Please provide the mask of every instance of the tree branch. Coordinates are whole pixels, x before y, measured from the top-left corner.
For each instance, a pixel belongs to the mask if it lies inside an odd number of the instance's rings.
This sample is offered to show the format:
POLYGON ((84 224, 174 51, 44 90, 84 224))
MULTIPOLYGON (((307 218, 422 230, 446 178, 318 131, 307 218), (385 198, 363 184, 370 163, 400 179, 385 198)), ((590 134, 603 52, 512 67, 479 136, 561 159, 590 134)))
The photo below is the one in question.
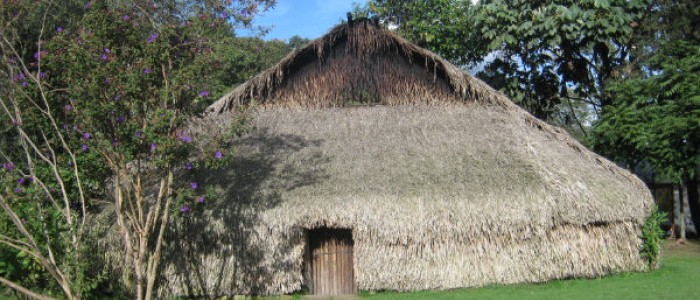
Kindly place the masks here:
POLYGON ((57 299, 51 297, 33 292, 30 290, 20 285, 1 276, 0 277, 0 283, 2 283, 19 292, 35 299, 44 300, 55 300, 57 299))

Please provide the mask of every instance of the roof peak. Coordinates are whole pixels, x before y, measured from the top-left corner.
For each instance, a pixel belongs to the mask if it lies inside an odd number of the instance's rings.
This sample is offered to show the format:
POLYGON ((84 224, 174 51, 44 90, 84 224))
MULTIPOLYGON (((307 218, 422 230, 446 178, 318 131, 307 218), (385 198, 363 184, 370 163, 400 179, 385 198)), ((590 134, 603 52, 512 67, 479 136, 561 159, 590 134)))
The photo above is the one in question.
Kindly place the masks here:
POLYGON ((421 48, 390 31, 381 27, 378 21, 368 18, 353 19, 350 13, 349 22, 336 26, 323 36, 288 54, 282 61, 239 86, 207 109, 208 113, 220 113, 231 110, 235 106, 254 102, 266 106, 332 107, 359 103, 368 103, 389 105, 422 104, 435 104, 443 102, 461 102, 502 104, 509 101, 499 93, 427 49, 421 48))

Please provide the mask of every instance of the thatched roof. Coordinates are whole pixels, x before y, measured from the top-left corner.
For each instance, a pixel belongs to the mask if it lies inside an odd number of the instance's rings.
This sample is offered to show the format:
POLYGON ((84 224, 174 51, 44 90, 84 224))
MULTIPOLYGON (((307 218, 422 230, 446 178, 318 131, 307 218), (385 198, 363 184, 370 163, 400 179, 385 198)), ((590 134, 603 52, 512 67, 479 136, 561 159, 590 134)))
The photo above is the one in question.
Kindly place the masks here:
POLYGON ((390 31, 382 29, 367 19, 353 21, 353 26, 340 25, 332 29, 328 34, 289 54, 282 61, 239 86, 207 109, 209 113, 218 113, 229 111, 235 106, 254 102, 263 106, 333 107, 365 102, 388 105, 415 104, 428 104, 456 102, 500 103, 504 100, 493 94, 493 90, 481 81, 469 75, 432 52, 417 46, 390 31))
MULTIPOLYGON (((231 169, 203 175, 205 184, 217 187, 226 197, 210 203, 203 218, 186 218, 169 233, 169 244, 164 259, 159 295, 275 294, 296 291, 303 285, 302 264, 306 230, 322 227, 351 228, 355 246, 355 279, 360 290, 406 290, 451 288, 501 283, 538 282, 555 278, 592 277, 614 272, 641 270, 645 267, 638 251, 640 229, 653 204, 651 194, 636 176, 586 149, 564 131, 536 119, 496 91, 438 57, 365 20, 334 28, 330 33, 286 57, 282 62, 243 84, 210 107, 208 116, 192 123, 193 134, 205 136, 226 128, 235 115, 234 106, 257 103, 253 119, 254 130, 239 140, 237 157, 231 169), (382 104, 348 107, 359 102, 382 104)), ((117 256, 109 256, 116 266, 120 261, 117 256)))

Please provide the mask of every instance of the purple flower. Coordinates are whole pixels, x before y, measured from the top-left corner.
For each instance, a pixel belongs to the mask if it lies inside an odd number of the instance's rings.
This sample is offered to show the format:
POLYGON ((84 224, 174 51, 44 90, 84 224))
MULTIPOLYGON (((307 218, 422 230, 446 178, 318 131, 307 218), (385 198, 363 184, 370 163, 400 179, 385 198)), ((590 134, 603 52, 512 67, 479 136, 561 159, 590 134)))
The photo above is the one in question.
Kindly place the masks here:
POLYGON ((102 61, 106 61, 108 59, 107 55, 103 53, 102 55, 101 53, 100 60, 102 61))
POLYGON ((156 143, 152 143, 150 147, 151 152, 154 152, 155 151, 157 146, 156 143))
POLYGON ((83 134, 83 138, 86 140, 90 139, 91 136, 90 133, 86 132, 83 134))
POLYGON ((72 110, 72 106, 71 105, 67 105, 63 108, 67 111, 71 111, 72 110))
POLYGON ((7 170, 9 171, 13 171, 15 166, 14 166, 13 162, 6 162, 8 163, 3 163, 2 167, 7 170))
POLYGON ((184 132, 180 132, 177 138, 181 141, 185 142, 186 143, 190 143, 192 140, 190 136, 185 135, 185 133, 184 132))
POLYGON ((107 54, 111 53, 111 50, 109 48, 105 48, 104 51, 104 53, 108 53, 107 54))
POLYGON ((187 170, 191 170, 192 169, 192 165, 191 163, 187 163, 185 166, 185 167, 187 170))
POLYGON ((43 50, 39 52, 35 52, 33 56, 34 58, 38 60, 39 59, 42 57, 43 57, 48 53, 44 50, 43 50))
POLYGON ((199 196, 198 198, 197 196, 197 201, 198 203, 202 203, 204 202, 204 198, 203 196, 199 196))
POLYGON ((104 80, 104 83, 107 85, 109 85, 111 82, 112 81, 108 78, 104 80))
POLYGON ((22 189, 18 187, 14 189, 14 192, 18 194, 22 193, 22 189))
POLYGON ((203 97, 207 97, 209 96, 209 92, 206 90, 202 90, 201 92, 200 90, 199 96, 203 97))
POLYGON ((25 183, 25 179, 24 177, 20 177, 17 181, 18 184, 21 185, 25 183))
POLYGON ((118 141, 115 139, 113 139, 111 143, 112 146, 115 147, 118 145, 118 141))
POLYGON ((125 14, 124 16, 123 14, 122 20, 124 21, 128 21, 129 19, 129 15, 125 14))
POLYGON ((145 73, 143 74, 150 74, 151 73, 151 69, 149 68, 145 68, 143 72, 145 73))
POLYGON ((27 87, 28 83, 25 81, 24 80, 21 84, 22 87, 27 87))
POLYGON ((125 117, 123 116, 119 116, 116 118, 116 122, 119 124, 123 124, 125 121, 125 117))
POLYGON ((184 205, 180 208, 180 212, 186 213, 186 212, 190 211, 190 207, 188 205, 184 205))
POLYGON ((45 72, 40 72, 39 75, 39 77, 43 79, 47 77, 47 73, 45 72))
POLYGON ((89 149, 87 145, 86 144, 82 144, 81 148, 83 152, 87 151, 89 149))
POLYGON ((140 138, 142 137, 142 132, 141 131, 137 131, 136 134, 137 137, 140 138))
POLYGON ((51 193, 55 193, 56 191, 56 189, 54 188, 50 188, 49 191, 51 193))
POLYGON ((192 190, 193 188, 193 190, 197 189, 198 186, 196 182, 191 182, 190 186, 192 190))
POLYGON ((91 3, 89 0, 84 6, 85 9, 89 9, 91 7, 91 3))
POLYGON ((149 43, 153 43, 158 37, 158 34, 154 33, 148 38, 147 42, 149 43))
POLYGON ((218 151, 216 151, 215 156, 217 159, 221 159, 223 156, 222 152, 218 151))
POLYGON ((63 32, 63 28, 60 26, 59 25, 56 29, 56 30, 58 33, 62 33, 63 32))

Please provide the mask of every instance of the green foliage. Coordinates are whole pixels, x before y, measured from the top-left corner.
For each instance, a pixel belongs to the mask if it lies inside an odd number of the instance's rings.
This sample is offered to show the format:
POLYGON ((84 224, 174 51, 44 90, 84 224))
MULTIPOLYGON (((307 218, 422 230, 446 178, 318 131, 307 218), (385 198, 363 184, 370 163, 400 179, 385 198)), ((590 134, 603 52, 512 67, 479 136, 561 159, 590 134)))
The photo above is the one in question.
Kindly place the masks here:
POLYGON ((218 73, 217 78, 221 78, 221 84, 228 89, 247 80, 280 61, 280 60, 301 43, 305 45, 304 41, 308 42, 308 39, 304 39, 297 36, 290 39, 290 44, 293 40, 297 45, 287 44, 280 40, 276 40, 266 41, 257 37, 237 37, 226 43, 221 45, 217 48, 223 63, 223 67, 218 73))
POLYGON ((395 0, 373 0, 368 2, 369 12, 377 16, 387 26, 397 26, 399 34, 420 46, 429 49, 456 64, 461 65, 473 64, 485 54, 480 33, 475 29, 474 16, 476 11, 470 0, 463 0, 399 1, 395 0))
POLYGON ((681 41, 675 41, 664 45, 648 65, 651 70, 648 77, 635 77, 612 83, 610 89, 616 96, 615 102, 597 123, 592 133, 590 142, 595 150, 621 161, 625 161, 632 166, 643 160, 649 162, 655 170, 678 183, 700 163, 700 100, 700 46, 681 41))
POLYGON ((497 58, 479 75, 497 88, 503 90, 517 102, 536 116, 546 120, 565 123, 576 121, 582 130, 586 120, 570 112, 561 116, 558 107, 571 101, 585 103, 600 111, 608 104, 603 96, 605 92, 605 83, 613 74, 614 69, 629 59, 629 49, 627 45, 634 30, 649 4, 649 0, 521 1, 507 1, 495 0, 483 5, 476 18, 477 28, 483 35, 492 53, 497 53, 497 58))
POLYGON ((300 49, 311 41, 310 39, 306 38, 297 35, 293 35, 289 40, 287 44, 292 50, 300 49))
POLYGON ((647 263, 648 267, 653 269, 657 268, 660 254, 661 246, 664 236, 664 231, 660 228, 663 223, 668 221, 668 216, 666 212, 660 212, 655 207, 650 216, 647 217, 642 232, 641 238, 643 242, 640 251, 640 253, 647 263))
MULTIPOLYGON (((0 128, 0 198, 7 206, 0 215, 0 276, 40 293, 54 296, 89 297, 105 277, 94 250, 96 237, 84 227, 86 217, 98 208, 91 199, 102 199, 120 189, 129 194, 129 205, 139 206, 139 214, 148 191, 141 188, 141 177, 145 185, 180 170, 217 168, 225 164, 234 153, 230 139, 243 130, 242 121, 235 124, 230 133, 209 137, 208 148, 196 147, 190 133, 186 132, 187 122, 231 86, 230 77, 225 75, 241 68, 226 55, 238 46, 233 35, 234 26, 248 24, 254 15, 272 5, 276 1, 163 1, 155 3, 139 1, 71 1, 62 6, 50 1, 28 1, 12 1, 0 8, 0 63, 0 122, 9 126, 0 128), (126 174, 129 179, 114 187, 106 186, 107 179, 126 174), (55 260, 58 274, 50 269, 55 260)), ((174 198, 158 207, 160 212, 188 213, 185 207, 201 207, 217 197, 204 187, 195 187, 189 172, 181 172, 167 188, 166 196, 174 198)), ((141 227, 131 232, 145 240, 145 253, 153 253, 156 244, 149 234, 168 223, 133 224, 141 227)), ((131 215, 131 220, 145 220, 144 215, 131 215)), ((154 220, 168 220, 156 211, 154 220)), ((154 260, 157 271, 157 259, 146 259, 150 267, 154 260)), ((122 233, 135 228, 122 228, 122 233)))

